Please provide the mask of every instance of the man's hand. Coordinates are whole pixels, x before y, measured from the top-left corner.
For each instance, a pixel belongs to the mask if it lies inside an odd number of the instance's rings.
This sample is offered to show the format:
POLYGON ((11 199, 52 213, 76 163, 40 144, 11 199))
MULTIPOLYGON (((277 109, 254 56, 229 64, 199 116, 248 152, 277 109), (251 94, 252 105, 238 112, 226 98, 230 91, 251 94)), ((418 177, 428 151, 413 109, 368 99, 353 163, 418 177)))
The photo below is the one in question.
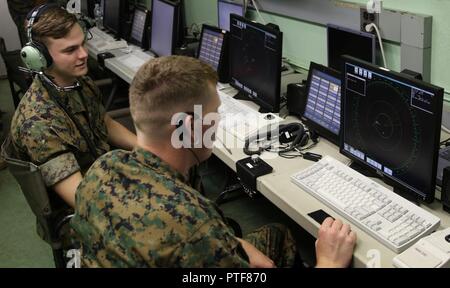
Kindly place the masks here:
POLYGON ((276 268, 276 267, 273 261, 265 255, 254 246, 248 242, 242 239, 238 238, 237 238, 241 244, 243 248, 247 254, 249 258, 250 266, 252 268, 276 268))
POLYGON ((354 247, 356 243, 356 236, 355 232, 351 231, 349 224, 344 224, 339 220, 334 220, 328 216, 323 222, 319 230, 318 240, 316 242, 317 268, 344 268, 349 266, 351 261, 354 247))

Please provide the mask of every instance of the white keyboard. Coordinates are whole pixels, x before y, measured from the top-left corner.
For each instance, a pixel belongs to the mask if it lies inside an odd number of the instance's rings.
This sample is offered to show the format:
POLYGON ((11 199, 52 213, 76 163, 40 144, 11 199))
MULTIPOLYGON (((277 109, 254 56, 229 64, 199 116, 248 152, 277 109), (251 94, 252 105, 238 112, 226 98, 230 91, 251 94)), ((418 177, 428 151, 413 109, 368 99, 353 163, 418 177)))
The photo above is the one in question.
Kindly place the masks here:
POLYGON ((124 40, 116 40, 110 35, 102 31, 95 27, 91 29, 90 30, 92 37, 93 38, 88 41, 88 44, 95 48, 98 52, 103 52, 118 49, 127 48, 128 46, 127 42, 124 40))
POLYGON ((276 124, 283 120, 283 119, 276 115, 271 113, 260 113, 252 108, 224 93, 219 90, 219 94, 221 101, 221 105, 219 108, 219 112, 221 116, 220 127, 244 142, 249 135, 255 134, 260 129, 270 124, 276 124), (268 114, 270 114, 270 120, 266 119, 268 114))
POLYGON ((417 206, 388 189, 348 167, 330 156, 327 156, 313 165, 291 176, 292 182, 296 184, 322 202, 328 205, 335 211, 397 253, 402 252, 422 237, 432 233, 440 224, 440 219, 432 214, 417 206))
POLYGON ((117 57, 117 61, 122 65, 130 69, 134 72, 137 72, 139 68, 149 60, 154 58, 154 57, 142 51, 138 50, 137 50, 127 54, 117 57))
POLYGON ((108 42, 116 40, 113 37, 107 33, 101 30, 96 27, 94 27, 89 30, 89 31, 92 35, 92 39, 90 40, 103 40, 108 42))

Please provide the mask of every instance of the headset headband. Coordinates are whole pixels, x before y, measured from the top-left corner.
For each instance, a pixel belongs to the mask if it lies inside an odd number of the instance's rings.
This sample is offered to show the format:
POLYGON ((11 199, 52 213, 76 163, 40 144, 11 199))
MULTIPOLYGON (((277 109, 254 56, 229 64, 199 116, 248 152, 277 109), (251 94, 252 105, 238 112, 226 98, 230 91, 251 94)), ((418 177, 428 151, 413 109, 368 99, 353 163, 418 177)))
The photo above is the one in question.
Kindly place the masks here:
POLYGON ((60 7, 56 4, 54 3, 51 3, 47 4, 43 4, 34 8, 28 14, 26 18, 28 20, 27 27, 27 35, 29 43, 33 42, 32 35, 32 28, 35 22, 37 22, 41 14, 51 8, 60 7))

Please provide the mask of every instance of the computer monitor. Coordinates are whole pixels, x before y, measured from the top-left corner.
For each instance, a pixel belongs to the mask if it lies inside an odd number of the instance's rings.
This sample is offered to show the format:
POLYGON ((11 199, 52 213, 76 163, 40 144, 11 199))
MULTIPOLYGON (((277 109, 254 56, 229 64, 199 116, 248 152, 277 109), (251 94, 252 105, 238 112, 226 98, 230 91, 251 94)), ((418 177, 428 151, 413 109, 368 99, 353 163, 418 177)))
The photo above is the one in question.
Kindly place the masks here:
POLYGON ((150 25, 150 12, 146 8, 142 7, 136 7, 134 11, 133 18, 130 35, 128 41, 133 44, 138 46, 144 49, 148 48, 148 33, 150 25))
POLYGON ((213 67, 217 71, 219 78, 219 82, 228 82, 228 70, 229 72, 227 59, 228 57, 228 43, 228 32, 219 28, 204 24, 203 23, 201 36, 197 55, 199 59, 207 63, 213 67))
POLYGON ((341 117, 341 76, 339 72, 335 70, 319 64, 311 62, 309 70, 308 80, 307 82, 306 105, 304 113, 302 117, 302 122, 307 125, 311 132, 313 131, 329 140, 339 146, 339 141, 341 117))
POLYGON ((241 16, 243 16, 243 8, 241 4, 235 3, 230 2, 225 0, 218 0, 218 24, 219 28, 224 29, 222 30, 230 31, 230 16, 231 14, 235 14, 241 16))
POLYGON ((376 36, 370 33, 350 29, 331 24, 327 24, 328 67, 341 71, 342 67, 342 55, 349 55, 371 63, 376 64, 376 36))
POLYGON ((443 101, 443 89, 421 81, 413 79, 408 76, 385 69, 355 58, 346 56, 343 60, 344 64, 342 82, 341 138, 340 147, 341 153, 368 169, 384 177, 386 181, 399 191, 404 191, 406 196, 412 196, 418 200, 426 202, 433 202, 434 198, 443 101))
POLYGON ((122 31, 121 24, 124 18, 126 17, 127 3, 125 0, 107 0, 109 1, 104 1, 103 6, 103 25, 105 29, 112 33, 117 37, 119 37, 122 31))
POLYGON ((280 108, 280 93, 282 50, 282 45, 283 33, 268 26, 253 22, 235 14, 231 14, 230 33, 230 84, 240 91, 241 96, 248 97, 256 103, 260 105, 262 111, 267 112, 278 112, 280 108))
POLYGON ((163 0, 152 0, 152 22, 151 29, 150 50, 158 56, 167 56, 172 55, 177 44, 179 35, 180 7, 180 1, 175 2, 163 0))

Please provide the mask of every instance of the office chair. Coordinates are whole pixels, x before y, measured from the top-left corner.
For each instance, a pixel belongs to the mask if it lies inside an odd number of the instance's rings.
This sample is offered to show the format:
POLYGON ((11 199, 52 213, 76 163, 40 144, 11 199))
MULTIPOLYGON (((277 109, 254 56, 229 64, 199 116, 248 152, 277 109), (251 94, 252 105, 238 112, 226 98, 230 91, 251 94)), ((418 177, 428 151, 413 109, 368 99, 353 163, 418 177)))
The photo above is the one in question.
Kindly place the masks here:
POLYGON ((28 89, 32 82, 32 76, 26 73, 19 70, 18 66, 25 67, 20 56, 20 50, 7 51, 6 46, 4 39, 0 37, 0 53, 6 66, 8 78, 9 83, 11 92, 13 99, 14 107, 17 108, 21 98, 25 93, 28 89))
POLYGON ((44 241, 48 243, 51 247, 56 268, 62 268, 66 267, 66 259, 64 253, 68 248, 63 245, 64 238, 61 233, 73 216, 73 212, 53 191, 49 191, 44 183, 39 167, 30 162, 24 161, 17 158, 16 152, 12 144, 10 137, 8 137, 1 146, 1 155, 6 162, 11 173, 19 184, 29 206, 36 217, 38 234, 44 241))

